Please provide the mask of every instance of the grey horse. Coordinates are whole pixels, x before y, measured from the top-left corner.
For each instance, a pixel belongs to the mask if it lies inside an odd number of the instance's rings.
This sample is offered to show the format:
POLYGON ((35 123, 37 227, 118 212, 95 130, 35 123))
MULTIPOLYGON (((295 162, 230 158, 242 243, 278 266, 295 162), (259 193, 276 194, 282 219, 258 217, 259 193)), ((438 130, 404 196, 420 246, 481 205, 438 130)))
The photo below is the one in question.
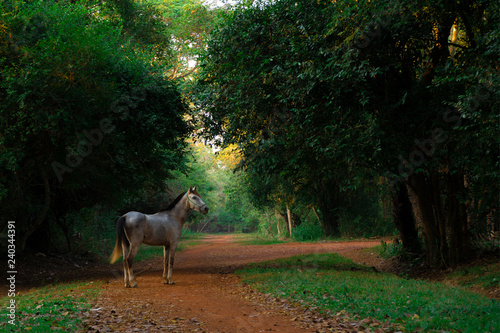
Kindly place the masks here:
POLYGON ((175 253, 181 234, 182 228, 190 210, 200 211, 204 214, 208 213, 209 208, 203 201, 200 196, 195 187, 191 187, 188 191, 181 194, 165 209, 151 215, 133 211, 127 213, 119 218, 116 223, 116 244, 110 258, 111 263, 116 262, 123 253, 124 279, 125 287, 137 287, 132 268, 133 261, 141 244, 164 247, 164 269, 163 276, 164 284, 174 284, 172 277, 172 271, 175 253))

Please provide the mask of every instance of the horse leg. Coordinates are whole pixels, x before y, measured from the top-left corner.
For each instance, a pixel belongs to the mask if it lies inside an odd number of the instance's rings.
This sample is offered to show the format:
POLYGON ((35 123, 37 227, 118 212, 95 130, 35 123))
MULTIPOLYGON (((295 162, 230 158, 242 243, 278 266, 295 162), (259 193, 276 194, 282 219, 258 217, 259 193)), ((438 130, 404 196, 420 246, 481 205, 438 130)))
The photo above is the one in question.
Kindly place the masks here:
POLYGON ((164 248, 164 265, 163 276, 164 284, 168 284, 167 276, 168 266, 168 261, 170 245, 165 245, 164 248))
POLYGON ((129 271, 128 262, 126 259, 128 254, 130 250, 130 248, 127 243, 127 245, 123 243, 122 245, 123 259, 124 279, 125 287, 130 287, 129 278, 129 271))
POLYGON ((173 281, 172 277, 172 273, 176 248, 178 246, 170 244, 172 245, 164 247, 164 272, 163 276, 165 285, 166 284, 175 284, 173 281))
POLYGON ((130 246, 130 250, 125 261, 127 262, 128 272, 128 277, 129 283, 128 285, 126 281, 126 287, 132 287, 136 288, 137 284, 135 280, 132 267, 134 258, 135 258, 139 249, 140 243, 138 244, 132 244, 131 242, 130 246))

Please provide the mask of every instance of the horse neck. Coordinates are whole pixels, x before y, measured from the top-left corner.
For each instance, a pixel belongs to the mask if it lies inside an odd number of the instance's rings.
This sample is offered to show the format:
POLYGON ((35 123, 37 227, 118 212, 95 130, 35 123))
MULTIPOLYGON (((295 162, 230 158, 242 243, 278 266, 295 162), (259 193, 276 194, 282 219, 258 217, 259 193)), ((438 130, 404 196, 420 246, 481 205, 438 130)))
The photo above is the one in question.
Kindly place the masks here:
POLYGON ((187 203, 187 192, 169 213, 172 215, 183 225, 185 222, 189 213, 189 207, 187 203))

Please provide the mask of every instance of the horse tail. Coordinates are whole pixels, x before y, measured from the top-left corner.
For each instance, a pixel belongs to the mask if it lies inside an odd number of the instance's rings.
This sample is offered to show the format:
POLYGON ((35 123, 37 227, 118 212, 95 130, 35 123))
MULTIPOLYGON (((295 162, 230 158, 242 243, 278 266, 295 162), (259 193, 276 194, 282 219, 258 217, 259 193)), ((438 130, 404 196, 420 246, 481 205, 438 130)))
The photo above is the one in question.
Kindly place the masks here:
POLYGON ((128 240, 125 234, 124 227, 125 222, 126 220, 125 216, 122 216, 117 220, 116 225, 116 243, 113 251, 110 258, 110 263, 114 263, 115 262, 119 259, 122 254, 122 246, 123 241, 128 242, 128 240))

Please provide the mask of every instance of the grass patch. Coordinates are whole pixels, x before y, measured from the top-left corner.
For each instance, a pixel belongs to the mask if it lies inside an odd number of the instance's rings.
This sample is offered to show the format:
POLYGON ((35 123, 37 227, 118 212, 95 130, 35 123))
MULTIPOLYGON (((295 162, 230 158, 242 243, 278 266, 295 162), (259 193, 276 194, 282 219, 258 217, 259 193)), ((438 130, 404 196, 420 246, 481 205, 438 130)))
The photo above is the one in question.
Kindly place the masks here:
POLYGON ((345 270, 352 271, 356 270, 371 271, 372 269, 366 266, 354 263, 352 260, 335 254, 309 254, 307 255, 301 255, 253 264, 249 265, 249 267, 239 272, 253 272, 253 274, 260 273, 272 273, 272 272, 312 270, 316 273, 320 270, 345 270))
MULTIPOLYGON (((5 332, 35 332, 39 333, 46 332, 62 331, 73 332, 86 332, 83 321, 85 317, 84 313, 89 311, 93 301, 99 296, 103 283, 85 282, 65 284, 44 287, 28 292, 14 296, 16 306, 15 321, 15 326, 8 323, 4 317, 0 325, 0 331, 5 332)), ((9 304, 11 298, 3 297, 0 304, 9 304)))
POLYGON ((271 245, 283 243, 287 242, 288 241, 278 240, 279 239, 265 237, 260 234, 254 233, 250 233, 246 234, 236 234, 236 239, 237 237, 236 243, 240 244, 241 245, 271 245))
MULTIPOLYGON (((161 246, 151 246, 143 244, 141 244, 136 256, 133 261, 140 261, 158 257, 163 257, 163 247, 161 246)), ((123 260, 123 258, 120 259, 123 260)))
MULTIPOLYGON (((462 286, 472 290, 479 291, 477 290, 485 291, 489 290, 500 289, 500 262, 496 259, 490 259, 483 258, 471 263, 460 266, 451 273, 447 272, 440 272, 443 282, 455 286, 462 286)), ((388 244, 383 241, 381 245, 368 249, 364 249, 367 251, 378 253, 380 257, 387 258, 385 259, 400 256, 403 254, 401 249, 398 250, 399 245, 388 244)), ((414 261, 409 263, 408 271, 411 269, 411 265, 419 261, 414 261)))
POLYGON ((321 237, 321 239, 309 239, 305 238, 301 239, 294 238, 285 238, 279 239, 277 238, 267 237, 260 233, 240 233, 238 234, 233 234, 237 240, 236 239, 236 243, 243 245, 271 245, 284 243, 295 242, 307 243, 326 242, 350 242, 358 240, 365 240, 361 238, 343 238, 325 237, 321 237))
POLYGON ((496 262, 496 263, 467 267, 461 268, 456 271, 448 276, 446 280, 456 284, 468 287, 477 287, 485 289, 500 288, 500 263, 496 262))
POLYGON ((396 324, 406 331, 434 331, 443 330, 469 332, 500 332, 500 302, 472 293, 460 287, 450 287, 443 284, 404 279, 392 275, 373 272, 370 268, 356 264, 351 261, 336 254, 313 254, 255 264, 237 272, 244 282, 254 285, 258 290, 276 297, 285 298, 294 303, 309 307, 317 307, 318 311, 327 315, 344 310, 355 317, 362 318, 371 318, 396 324))
POLYGON ((180 241, 192 240, 200 240, 206 237, 209 234, 205 233, 193 232, 187 229, 183 229, 182 232, 180 241))

